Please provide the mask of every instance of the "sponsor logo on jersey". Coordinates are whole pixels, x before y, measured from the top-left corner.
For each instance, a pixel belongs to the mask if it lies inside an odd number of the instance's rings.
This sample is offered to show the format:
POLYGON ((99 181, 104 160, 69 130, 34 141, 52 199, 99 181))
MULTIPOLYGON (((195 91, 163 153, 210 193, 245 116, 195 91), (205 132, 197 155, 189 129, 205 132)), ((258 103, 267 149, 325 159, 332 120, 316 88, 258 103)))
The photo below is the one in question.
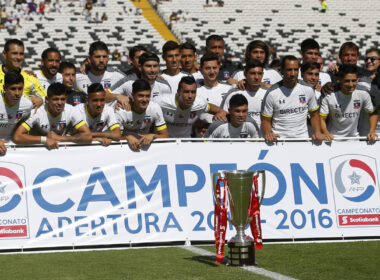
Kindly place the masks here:
POLYGON ((299 96, 299 100, 301 104, 305 104, 306 102, 306 97, 304 96, 299 96))
POLYGON ((335 104, 335 109, 338 109, 339 108, 340 110, 341 106, 340 104, 335 104))
POLYGON ((279 102, 279 104, 285 104, 285 99, 280 99, 279 102))
POLYGON ((12 115, 8 114, 8 119, 13 119, 12 115))
POLYGON ((173 116, 173 112, 168 112, 170 111, 166 112, 166 115, 171 116, 173 116))
POLYGON ((355 109, 359 109, 361 104, 360 100, 354 100, 353 104, 354 108, 355 109))

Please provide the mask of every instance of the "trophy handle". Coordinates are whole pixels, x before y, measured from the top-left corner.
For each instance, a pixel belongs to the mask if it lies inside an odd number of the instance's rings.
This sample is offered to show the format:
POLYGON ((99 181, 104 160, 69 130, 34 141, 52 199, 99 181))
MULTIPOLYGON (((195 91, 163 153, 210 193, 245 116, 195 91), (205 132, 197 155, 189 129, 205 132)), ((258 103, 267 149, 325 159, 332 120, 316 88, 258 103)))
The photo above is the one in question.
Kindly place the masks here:
MULTIPOLYGON (((223 179, 227 180, 226 179, 223 173, 219 172, 212 173, 213 195, 214 201, 214 203, 220 208, 223 206, 221 205, 220 205, 218 200, 216 196, 216 188, 218 181, 218 180, 223 179)), ((229 198, 231 197, 228 185, 225 185, 222 187, 226 188, 226 197, 222 198, 225 199, 229 204, 229 198)), ((235 224, 230 217, 227 216, 227 220, 232 224, 235 224)), ((227 204, 226 205, 228 208, 227 204)))
POLYGON ((259 204, 261 206, 263 198, 264 198, 266 182, 266 177, 265 170, 258 170, 256 173, 257 178, 262 177, 262 188, 259 204))

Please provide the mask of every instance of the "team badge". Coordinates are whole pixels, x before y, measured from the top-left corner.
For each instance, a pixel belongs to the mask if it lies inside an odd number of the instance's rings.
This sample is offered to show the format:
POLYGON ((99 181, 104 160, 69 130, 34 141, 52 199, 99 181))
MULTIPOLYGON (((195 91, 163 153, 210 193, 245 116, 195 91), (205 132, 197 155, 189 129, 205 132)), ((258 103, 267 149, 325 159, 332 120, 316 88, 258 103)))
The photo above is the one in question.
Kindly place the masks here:
POLYGON ((13 118, 9 113, 8 115, 8 119, 13 119, 13 118))
POLYGON ((63 122, 59 122, 57 128, 58 126, 58 130, 64 130, 66 127, 66 122, 62 121, 63 122))
POLYGON ((241 137, 239 138, 247 138, 248 137, 248 133, 245 131, 241 131, 239 136, 241 137))
POLYGON ((359 109, 361 104, 360 100, 354 100, 353 105, 354 109, 359 109))
POLYGON ((149 125, 147 124, 151 123, 152 119, 151 121, 151 117, 145 117, 143 121, 145 125, 149 125))
POLYGON ((305 104, 306 102, 306 97, 304 96, 299 96, 299 100, 301 104, 305 104))
POLYGON ((19 120, 22 118, 23 114, 23 112, 21 111, 17 111, 16 115, 16 119, 19 120))
POLYGON ((104 128, 104 122, 103 121, 101 122, 97 122, 97 125, 96 126, 98 130, 100 130, 104 128))
POLYGON ((231 78, 230 72, 228 71, 224 71, 223 74, 224 78, 227 79, 231 78))
POLYGON ((81 103, 80 97, 78 96, 74 96, 73 99, 73 103, 76 104, 76 105, 81 103))
POLYGON ((111 88, 111 83, 109 82, 105 82, 104 84, 104 88, 108 89, 111 88))
POLYGON ((190 119, 194 119, 196 117, 196 113, 194 112, 190 112, 189 117, 190 119))

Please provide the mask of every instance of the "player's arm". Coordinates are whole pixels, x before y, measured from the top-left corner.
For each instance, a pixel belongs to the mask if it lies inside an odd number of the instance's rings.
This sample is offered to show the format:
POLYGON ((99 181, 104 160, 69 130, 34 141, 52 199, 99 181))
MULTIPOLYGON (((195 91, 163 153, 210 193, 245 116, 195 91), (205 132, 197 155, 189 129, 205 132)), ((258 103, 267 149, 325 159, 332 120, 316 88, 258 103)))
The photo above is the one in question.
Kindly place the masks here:
POLYGON ((6 145, 5 147, 5 143, 9 142, 8 141, 1 139, 0 140, 0 155, 5 155, 7 150, 6 145))
POLYGON ((131 110, 130 99, 129 97, 121 94, 115 94, 110 91, 111 90, 106 90, 106 97, 105 99, 106 103, 112 102, 116 100, 121 106, 124 109, 128 111, 130 111, 131 110))
POLYGON ((138 134, 140 138, 140 145, 142 146, 149 145, 154 139, 161 138, 169 138, 168 130, 167 129, 166 124, 165 124, 158 127, 156 127, 157 133, 142 134, 138 134))
POLYGON ((272 130, 272 117, 270 116, 261 115, 261 129, 264 136, 265 140, 269 142, 273 142, 277 141, 277 138, 279 138, 279 135, 275 134, 272 130))
POLYGON ((65 136, 57 135, 55 132, 51 131, 48 133, 48 137, 50 137, 60 142, 64 142, 83 143, 91 143, 92 139, 92 135, 90 130, 86 123, 83 121, 79 122, 74 128, 78 133, 74 134, 76 135, 69 136, 63 135, 65 136))
POLYGON ((121 137, 121 133, 120 126, 119 124, 114 124, 113 127, 112 125, 108 131, 100 132, 92 132, 93 142, 95 139, 93 138, 106 138, 110 139, 114 141, 119 141, 121 137))
POLYGON ((318 109, 319 107, 315 110, 310 112, 309 111, 311 124, 314 131, 312 138, 317 141, 321 141, 325 139, 325 137, 321 131, 321 124, 320 117, 318 109))
POLYGON ((376 129, 378 121, 378 115, 376 109, 375 111, 369 114, 369 127, 370 125, 368 136, 367 134, 367 138, 371 141, 375 141, 378 137, 378 136, 375 131, 376 131, 376 129))
POLYGON ((329 115, 325 114, 320 113, 320 125, 321 131, 324 135, 324 140, 326 141, 330 141, 334 139, 334 136, 328 131, 327 127, 326 120, 328 116, 329 115))
POLYGON ((208 113, 214 115, 213 120, 216 120, 226 122, 227 120, 227 116, 226 118, 227 112, 225 111, 221 108, 213 104, 209 103, 208 104, 208 113))
POLYGON ((130 134, 127 133, 126 135, 122 136, 121 140, 127 140, 128 142, 129 147, 133 150, 137 150, 141 148, 140 139, 136 138, 134 135, 130 134))
POLYGON ((31 128, 26 122, 23 122, 16 130, 13 137, 13 142, 17 144, 44 144, 47 148, 52 149, 58 149, 59 145, 58 146, 59 141, 49 136, 41 136, 29 135, 29 132, 31 128))

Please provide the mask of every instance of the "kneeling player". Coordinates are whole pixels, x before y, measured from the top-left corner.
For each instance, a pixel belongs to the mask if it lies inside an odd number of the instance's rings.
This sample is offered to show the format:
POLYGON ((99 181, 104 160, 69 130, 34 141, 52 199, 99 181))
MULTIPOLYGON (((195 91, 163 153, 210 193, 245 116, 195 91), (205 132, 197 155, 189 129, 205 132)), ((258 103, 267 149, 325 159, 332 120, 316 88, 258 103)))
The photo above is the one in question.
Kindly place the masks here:
POLYGON ((12 139, 13 133, 16 127, 22 119, 26 119, 29 115, 33 107, 32 102, 23 96, 24 78, 20 73, 15 71, 11 71, 6 73, 4 79, 4 92, 0 101, 0 155, 4 155, 6 152, 5 142, 12 139))
POLYGON ((358 69, 356 65, 342 65, 338 74, 339 76, 339 90, 324 97, 322 100, 320 111, 321 119, 321 128, 323 133, 331 140, 336 136, 358 136, 358 124, 360 111, 365 110, 369 115, 369 132, 367 136, 370 141, 376 140, 378 136, 375 132, 378 116, 375 112, 369 93, 356 87, 358 83, 358 69), (329 124, 327 129, 326 120, 329 116, 329 124))
POLYGON ((134 82, 132 86, 132 102, 131 111, 119 110, 116 113, 117 118, 122 127, 123 133, 122 139, 126 139, 131 149, 136 150, 140 149, 144 146, 149 145, 155 138, 169 138, 168 132, 162 111, 159 105, 151 101, 151 88, 148 82, 140 79, 134 82), (154 127, 155 127, 156 132, 152 132, 154 127))
POLYGON ((106 93, 103 87, 100 83, 94 83, 88 87, 87 92, 87 104, 80 104, 75 107, 81 114, 81 118, 85 121, 89 128, 92 134, 92 141, 99 141, 103 146, 107 146, 113 141, 119 141, 121 135, 120 126, 117 121, 113 108, 109 106, 105 106, 106 93))
POLYGON ((50 149, 58 149, 58 142, 90 143, 92 138, 91 133, 88 127, 81 117, 79 112, 72 106, 66 103, 66 98, 65 87, 59 83, 54 83, 48 87, 48 94, 46 98, 46 105, 39 108, 35 114, 34 114, 19 126, 16 131, 13 138, 14 142, 18 144, 36 144, 40 143, 45 145, 50 149), (77 135, 71 136, 65 136, 69 125, 79 132, 77 135), (39 136, 31 135, 28 133, 33 127, 39 136))
POLYGON ((259 138, 259 127, 255 121, 255 120, 248 116, 248 103, 247 99, 244 95, 240 94, 236 94, 232 96, 229 102, 229 113, 227 116, 228 121, 226 122, 217 121, 212 123, 204 137, 215 138, 259 138))

